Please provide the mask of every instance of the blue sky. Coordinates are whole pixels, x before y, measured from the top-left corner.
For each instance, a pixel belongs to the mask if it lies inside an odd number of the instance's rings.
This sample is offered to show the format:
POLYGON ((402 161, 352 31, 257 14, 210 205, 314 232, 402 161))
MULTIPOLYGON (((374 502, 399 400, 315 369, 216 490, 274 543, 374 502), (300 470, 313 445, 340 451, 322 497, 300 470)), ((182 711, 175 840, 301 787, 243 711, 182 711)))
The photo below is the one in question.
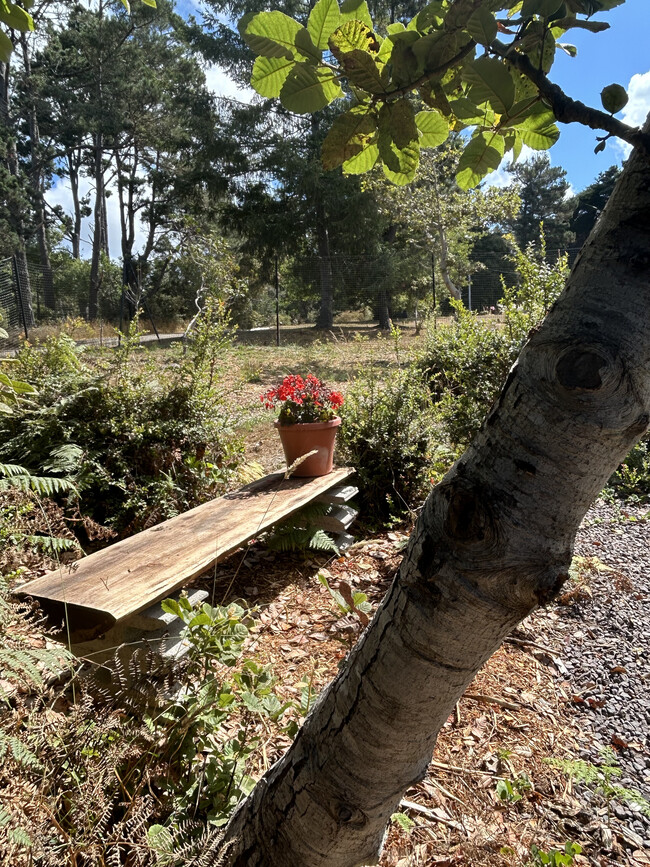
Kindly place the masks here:
MULTIPOLYGON (((627 0, 624 4, 605 15, 595 16, 595 20, 604 19, 611 23, 610 30, 597 34, 577 30, 569 31, 563 41, 574 43, 578 49, 577 58, 571 58, 563 52, 559 51, 550 77, 571 96, 595 107, 600 107, 600 92, 606 85, 616 82, 629 89, 630 103, 618 117, 635 124, 641 123, 650 109, 650 0, 627 0)), ((596 132, 574 124, 561 126, 561 138, 551 151, 552 164, 563 166, 574 189, 582 189, 594 179, 596 175, 624 157, 626 149, 617 142, 610 142, 602 154, 594 155, 596 132)))

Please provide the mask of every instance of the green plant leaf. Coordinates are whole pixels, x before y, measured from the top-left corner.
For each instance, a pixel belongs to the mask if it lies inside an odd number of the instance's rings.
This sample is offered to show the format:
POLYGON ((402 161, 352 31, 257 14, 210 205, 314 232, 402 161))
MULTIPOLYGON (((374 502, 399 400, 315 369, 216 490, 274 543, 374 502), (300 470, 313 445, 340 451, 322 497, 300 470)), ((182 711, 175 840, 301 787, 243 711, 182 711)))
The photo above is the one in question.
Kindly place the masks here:
POLYGON ((335 119, 322 145, 322 159, 323 167, 327 170, 333 169, 361 153, 371 142, 376 132, 376 116, 367 113, 367 111, 351 110, 341 115, 335 119))
POLYGON ((413 180, 419 163, 419 135, 412 106, 405 98, 394 102, 384 104, 379 113, 378 122, 379 134, 378 141, 379 153, 384 165, 384 173, 394 184, 403 185, 413 180))
POLYGON ((459 160, 456 180, 461 189, 467 190, 478 185, 485 176, 498 168, 505 151, 505 140, 499 135, 482 131, 473 137, 465 148, 459 160))
POLYGON ((525 18, 530 17, 536 14, 544 18, 548 18, 558 11, 564 0, 523 0, 521 12, 521 16, 525 18))
POLYGON ((371 29, 373 28, 373 23, 366 0, 347 0, 340 6, 341 17, 345 20, 355 19, 365 24, 371 29))
POLYGON ((380 44, 374 31, 364 23, 355 19, 345 21, 331 34, 328 43, 330 49, 339 62, 345 54, 358 50, 365 51, 376 55, 380 48, 380 44))
POLYGON ((317 61, 320 57, 320 52, 313 44, 307 30, 293 19, 279 11, 272 11, 259 13, 253 17, 245 16, 239 23, 240 33, 245 42, 256 54, 271 58, 292 58, 299 60, 309 57, 317 61))
POLYGON ((352 84, 371 93, 385 93, 387 89, 388 77, 386 68, 377 58, 380 45, 374 32, 363 23, 355 19, 344 22, 330 37, 329 42, 330 49, 339 62, 345 74, 352 84))
POLYGON ((614 83, 605 87, 601 92, 601 103, 607 112, 614 114, 622 110, 628 102, 628 95, 624 87, 618 84, 614 83))
POLYGON ((379 157, 379 149, 377 143, 371 143, 366 146, 355 156, 344 162, 342 167, 345 174, 362 174, 367 172, 374 167, 379 157))
POLYGON ((272 58, 260 56, 254 62, 251 78, 251 85, 256 92, 262 96, 270 98, 278 98, 289 73, 294 66, 296 61, 293 57, 289 58, 283 57, 272 58))
POLYGON ((10 39, 4 32, 0 31, 0 62, 9 63, 13 49, 13 45, 10 39))
POLYGON ((497 35, 497 23, 494 14, 488 9, 481 5, 469 18, 466 27, 467 31, 477 43, 484 45, 489 45, 493 42, 497 35))
POLYGON ((4 22, 10 28, 23 32, 29 32, 34 31, 34 23, 31 15, 22 8, 6 0, 0 0, 0 20, 4 22))
POLYGON ((469 98, 478 105, 486 101, 498 114, 505 114, 512 106, 515 100, 515 83, 508 70, 499 60, 482 56, 464 68, 463 77, 470 86, 469 98))
POLYGON ((417 127, 421 134, 419 142, 421 148, 427 148, 436 147, 442 144, 448 138, 449 132, 449 127, 445 118, 438 111, 421 111, 416 114, 415 119, 417 127))
POLYGON ((524 121, 516 126, 523 143, 536 150, 547 150, 558 140, 560 133, 559 129, 554 122, 554 115, 548 108, 541 103, 537 103, 532 111, 524 121))
POLYGON ((325 50, 328 46, 328 40, 330 36, 340 24, 341 16, 337 0, 318 0, 310 13, 307 25, 307 29, 311 37, 313 43, 318 49, 325 50))
POLYGON ((285 108, 293 112, 301 114, 311 113, 321 109, 343 94, 334 72, 328 69, 318 69, 306 63, 296 63, 290 72, 281 90, 280 99, 285 108))

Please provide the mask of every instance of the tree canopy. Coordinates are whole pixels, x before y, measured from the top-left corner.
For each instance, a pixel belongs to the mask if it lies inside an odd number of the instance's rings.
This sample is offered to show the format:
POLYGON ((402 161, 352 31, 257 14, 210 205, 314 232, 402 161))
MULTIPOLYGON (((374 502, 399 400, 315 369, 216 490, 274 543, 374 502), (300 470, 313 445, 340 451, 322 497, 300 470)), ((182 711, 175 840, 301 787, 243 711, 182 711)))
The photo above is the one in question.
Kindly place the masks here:
POLYGON ((336 0, 318 0, 306 19, 297 20, 277 10, 246 14, 238 23, 241 36, 257 56, 250 83, 262 97, 278 97, 284 107, 297 114, 315 112, 338 99, 344 99, 345 110, 335 121, 323 144, 322 157, 325 168, 343 167, 344 173, 364 173, 379 163, 390 180, 403 186, 414 179, 420 160, 420 149, 442 145, 450 131, 472 130, 458 164, 456 178, 460 188, 469 189, 499 167, 506 153, 517 159, 524 145, 541 152, 553 146, 560 134, 556 121, 579 122, 604 131, 595 149, 602 150, 612 134, 648 148, 645 136, 613 117, 627 102, 626 90, 616 82, 601 91, 602 109, 589 108, 567 96, 547 78, 558 50, 575 55, 576 47, 562 40, 576 27, 596 33, 608 28, 607 21, 592 20, 592 15, 613 9, 625 0, 435 0, 406 20, 396 20, 379 29, 371 18, 366 0, 346 0, 340 8, 336 0), (416 94, 425 108, 419 111, 410 95, 416 94))

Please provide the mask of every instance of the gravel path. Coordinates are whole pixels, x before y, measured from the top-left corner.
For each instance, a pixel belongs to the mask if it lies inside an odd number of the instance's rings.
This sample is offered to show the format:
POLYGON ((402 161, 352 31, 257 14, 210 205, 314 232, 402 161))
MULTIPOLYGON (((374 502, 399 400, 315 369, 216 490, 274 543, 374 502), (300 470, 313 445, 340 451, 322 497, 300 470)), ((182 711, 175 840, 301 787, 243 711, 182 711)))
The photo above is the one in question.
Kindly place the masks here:
MULTIPOLYGON (((547 642, 554 642, 559 652, 581 727, 594 734, 594 749, 581 753, 580 758, 597 764, 602 763, 602 747, 614 747, 622 775, 612 783, 638 791, 650 801, 650 522, 644 518, 648 509, 611 505, 599 501, 588 513, 577 537, 575 556, 589 559, 580 565, 583 580, 568 587, 565 601, 540 615, 547 642)), ((614 815, 632 834, 638 848, 650 849, 650 819, 638 804, 628 800, 614 800, 611 805, 614 815)), ((588 802, 592 796, 584 789, 581 796, 588 802)))

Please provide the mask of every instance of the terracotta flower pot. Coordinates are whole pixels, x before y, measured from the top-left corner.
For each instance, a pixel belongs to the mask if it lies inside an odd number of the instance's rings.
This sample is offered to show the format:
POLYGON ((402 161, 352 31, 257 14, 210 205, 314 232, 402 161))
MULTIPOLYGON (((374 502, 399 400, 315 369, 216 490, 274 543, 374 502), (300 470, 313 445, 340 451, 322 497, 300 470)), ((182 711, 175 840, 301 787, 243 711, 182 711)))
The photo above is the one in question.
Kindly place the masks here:
POLYGON ((316 454, 312 455, 305 460, 293 471, 292 475, 303 477, 326 475, 332 471, 334 446, 337 430, 341 423, 340 416, 326 422, 304 423, 284 425, 277 421, 274 424, 280 435, 287 465, 289 466, 300 457, 316 449, 316 454))

